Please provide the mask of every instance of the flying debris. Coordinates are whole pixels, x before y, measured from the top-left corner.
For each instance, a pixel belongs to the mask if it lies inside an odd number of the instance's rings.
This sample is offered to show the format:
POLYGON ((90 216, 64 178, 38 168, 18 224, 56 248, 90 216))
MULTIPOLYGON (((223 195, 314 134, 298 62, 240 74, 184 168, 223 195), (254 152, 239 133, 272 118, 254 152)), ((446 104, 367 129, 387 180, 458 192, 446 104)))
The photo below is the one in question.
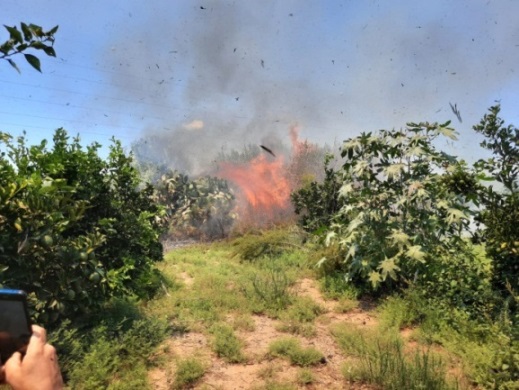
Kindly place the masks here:
POLYGON ((451 109, 456 116, 460 123, 462 123, 462 120, 460 112, 457 108, 457 104, 455 104, 453 105, 449 102, 451 109))
POLYGON ((202 10, 205 10, 206 8, 202 6, 200 6, 201 11, 202 10))
POLYGON ((274 157, 276 157, 274 153, 273 154, 272 150, 267 147, 263 146, 265 145, 260 145, 261 148, 270 154, 274 157))
POLYGON ((239 97, 235 97, 235 100, 238 101, 239 101, 239 97))
POLYGON ((264 60, 261 60, 261 65, 264 69, 265 65, 264 60))

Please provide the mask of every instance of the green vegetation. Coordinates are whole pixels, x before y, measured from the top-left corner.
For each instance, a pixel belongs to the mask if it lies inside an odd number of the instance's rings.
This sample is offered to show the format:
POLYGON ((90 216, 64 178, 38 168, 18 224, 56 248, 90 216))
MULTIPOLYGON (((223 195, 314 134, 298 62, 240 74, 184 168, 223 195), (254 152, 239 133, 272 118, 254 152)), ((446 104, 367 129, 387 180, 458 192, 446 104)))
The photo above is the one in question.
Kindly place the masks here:
POLYGON ((173 388, 177 388, 180 389, 192 385, 202 378, 206 371, 205 365, 196 358, 186 358, 188 359, 183 359, 177 362, 176 367, 176 373, 173 388))
POLYGON ((167 170, 153 182, 155 188, 154 199, 159 205, 163 206, 166 212, 165 222, 168 228, 167 235, 174 238, 183 238, 187 237, 199 239, 213 239, 226 237, 229 233, 234 220, 233 210, 234 206, 234 197, 227 183, 223 180, 207 176, 192 179, 176 171, 167 170))
POLYGON ((284 338, 272 342, 269 348, 269 353, 275 357, 285 357, 289 358, 292 364, 304 367, 318 364, 324 360, 323 354, 313 347, 303 348, 298 340, 294 338, 284 338))
POLYGON ((213 335, 214 338, 213 343, 213 350, 218 356, 223 358, 230 363, 238 363, 246 360, 241 351, 241 343, 234 333, 233 329, 229 325, 223 324, 217 324, 212 326, 209 330, 213 335))
POLYGON ((120 142, 114 141, 106 161, 98 155, 100 144, 93 144, 84 149, 77 138, 71 140, 64 129, 57 129, 51 149, 44 140, 38 145, 28 146, 23 136, 14 141, 7 133, 0 133, 0 285, 24 289, 28 292, 34 321, 48 325, 62 318, 72 319, 90 315, 113 297, 134 294, 143 298, 152 296, 161 284, 161 277, 153 268, 154 263, 162 259, 162 247, 159 241, 161 212, 151 199, 153 188, 142 184, 129 156, 125 155, 120 142))
POLYGON ((380 385, 385 389, 414 389, 418 388, 431 389, 446 389, 455 388, 447 383, 445 379, 445 369, 440 359, 428 351, 415 351, 409 354, 413 357, 406 356, 402 342, 396 334, 386 333, 370 333, 362 332, 350 326, 339 326, 334 329, 334 335, 345 352, 358 358, 355 361, 344 365, 343 372, 347 379, 380 385))
POLYGON ((4 25, 9 34, 9 39, 0 45, 0 59, 5 59, 16 71, 20 73, 20 69, 11 57, 20 54, 24 56, 26 61, 37 71, 41 72, 41 64, 39 58, 32 54, 25 52, 28 50, 42 51, 49 56, 56 57, 56 53, 53 47, 55 40, 54 34, 58 31, 58 25, 48 31, 44 31, 42 27, 34 24, 27 24, 22 22, 20 25, 20 30, 15 26, 8 26, 4 25))
POLYGON ((8 134, 0 133, 0 285, 28 290, 33 320, 49 327, 68 385, 80 389, 124 389, 149 387, 147 372, 151 369, 165 370, 167 383, 175 388, 191 387, 210 372, 205 358, 167 358, 169 347, 157 348, 168 336, 176 340, 192 332, 207 340, 207 353, 229 365, 279 359, 298 368, 290 382, 277 378, 273 367, 257 372, 264 388, 273 389, 312 385, 320 380, 316 366, 328 362, 319 349, 302 347, 303 342, 314 343, 322 332, 331 331, 345 359, 344 380, 392 389, 407 388, 445 389, 476 386, 504 390, 516 388, 519 381, 518 208, 518 130, 498 119, 499 107, 493 107, 475 129, 487 138, 482 145, 494 153, 494 158, 477 162, 473 168, 436 149, 438 137, 456 135, 449 124, 409 124, 405 129, 362 134, 343 143, 341 167, 330 169, 331 157, 324 160, 324 181, 298 180, 303 187, 291 196, 304 231, 292 226, 252 232, 224 241, 176 249, 163 258, 160 236, 169 228, 169 237, 225 238, 232 223, 232 194, 222 180, 207 178, 192 180, 174 171, 155 179, 156 188, 142 182, 133 161, 115 139, 106 160, 98 156, 99 144, 82 147, 77 137, 71 140, 63 129, 57 130, 51 147, 45 142, 29 147, 23 136, 14 141, 8 134), (248 335, 264 328, 288 335, 269 337, 264 351, 249 351, 248 335), (334 300, 334 310, 327 310, 299 289, 303 281, 320 287, 322 299, 334 300), (367 309, 374 322, 362 319, 367 309))

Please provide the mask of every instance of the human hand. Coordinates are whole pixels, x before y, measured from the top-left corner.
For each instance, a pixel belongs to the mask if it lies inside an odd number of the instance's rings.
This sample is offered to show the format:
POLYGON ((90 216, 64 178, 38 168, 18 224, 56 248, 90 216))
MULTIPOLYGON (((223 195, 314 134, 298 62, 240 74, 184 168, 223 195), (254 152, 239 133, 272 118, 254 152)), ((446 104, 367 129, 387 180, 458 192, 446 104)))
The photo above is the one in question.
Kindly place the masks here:
POLYGON ((63 382, 57 360, 57 356, 55 348, 46 342, 46 329, 33 324, 32 329, 33 332, 28 345, 26 355, 22 358, 21 352, 16 352, 8 359, 3 368, 5 376, 5 382, 9 384, 15 390, 58 390, 63 388, 63 382))

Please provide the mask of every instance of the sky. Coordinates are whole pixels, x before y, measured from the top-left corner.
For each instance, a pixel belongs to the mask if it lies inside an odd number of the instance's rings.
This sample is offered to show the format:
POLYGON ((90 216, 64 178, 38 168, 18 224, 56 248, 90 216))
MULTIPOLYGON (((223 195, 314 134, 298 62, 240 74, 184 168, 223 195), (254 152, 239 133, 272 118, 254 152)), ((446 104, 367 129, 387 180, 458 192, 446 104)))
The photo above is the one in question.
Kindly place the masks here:
MULTIPOLYGON (((21 22, 38 24, 47 30, 59 24, 55 45, 56 58, 39 55, 42 62, 42 74, 29 67, 21 56, 13 57, 22 71, 19 75, 6 61, 0 62, 0 130, 16 136, 25 131, 32 143, 51 138, 56 128, 63 127, 86 144, 96 141, 106 146, 114 136, 129 150, 137 143, 147 157, 192 174, 202 173, 209 168, 218 152, 241 149, 248 144, 263 144, 274 150, 288 143, 290 126, 298 125, 301 138, 321 144, 335 145, 362 132, 404 127, 410 121, 444 122, 450 120, 460 134, 458 142, 445 144, 446 151, 472 161, 482 156, 478 137, 472 130, 492 104, 501 103, 501 118, 519 127, 519 0, 392 0, 257 0, 239 1, 183 0, 123 1, 1 0, 1 24, 12 26, 21 22), (452 112, 450 103, 460 109, 461 123, 452 112)), ((4 31, 0 41, 5 41, 9 35, 4 31)))

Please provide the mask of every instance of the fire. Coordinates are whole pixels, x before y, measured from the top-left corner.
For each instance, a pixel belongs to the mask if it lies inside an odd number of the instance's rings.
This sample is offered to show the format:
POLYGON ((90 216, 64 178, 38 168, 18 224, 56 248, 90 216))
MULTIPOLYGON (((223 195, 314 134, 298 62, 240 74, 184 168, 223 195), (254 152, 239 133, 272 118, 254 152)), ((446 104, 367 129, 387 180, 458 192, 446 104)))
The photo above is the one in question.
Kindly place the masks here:
POLYGON ((274 224, 293 219, 294 215, 290 201, 290 195, 295 185, 293 168, 295 159, 303 155, 309 144, 298 139, 298 128, 294 125, 290 130, 292 149, 291 161, 287 164, 284 156, 277 153, 275 157, 263 152, 247 163, 240 163, 224 162, 220 164, 216 176, 226 179, 236 187, 237 209, 235 210, 238 215, 241 224, 249 227, 254 226, 264 226, 268 224, 274 224))
POLYGON ((273 160, 268 159, 265 154, 261 154, 246 164, 235 164, 227 162, 221 164, 217 176, 224 178, 238 187, 237 199, 238 207, 238 212, 241 220, 247 219, 249 223, 254 224, 254 222, 261 224, 268 222, 273 222, 277 219, 276 215, 290 208, 290 195, 291 189, 288 181, 285 176, 284 161, 284 157, 279 157, 273 160))

